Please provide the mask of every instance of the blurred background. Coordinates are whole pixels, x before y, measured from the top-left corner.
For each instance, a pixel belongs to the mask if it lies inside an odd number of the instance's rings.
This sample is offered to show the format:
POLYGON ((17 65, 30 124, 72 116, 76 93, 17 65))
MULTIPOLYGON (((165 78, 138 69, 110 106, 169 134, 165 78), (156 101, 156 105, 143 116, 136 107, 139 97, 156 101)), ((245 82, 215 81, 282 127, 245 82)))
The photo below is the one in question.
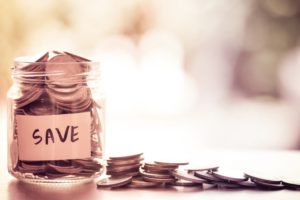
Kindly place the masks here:
MULTIPOLYGON (((300 1, 296 0, 167 0, 86 0, 46 0, 42 1, 30 0, 0 0, 0 96, 4 106, 6 93, 11 84, 10 67, 14 58, 23 55, 31 55, 46 50, 66 50, 82 56, 92 56, 101 62, 107 98, 106 137, 107 150, 119 147, 144 150, 192 150, 196 148, 270 149, 300 149, 300 5, 300 1)), ((5 127, 5 109, 2 105, 1 122, 5 127)))

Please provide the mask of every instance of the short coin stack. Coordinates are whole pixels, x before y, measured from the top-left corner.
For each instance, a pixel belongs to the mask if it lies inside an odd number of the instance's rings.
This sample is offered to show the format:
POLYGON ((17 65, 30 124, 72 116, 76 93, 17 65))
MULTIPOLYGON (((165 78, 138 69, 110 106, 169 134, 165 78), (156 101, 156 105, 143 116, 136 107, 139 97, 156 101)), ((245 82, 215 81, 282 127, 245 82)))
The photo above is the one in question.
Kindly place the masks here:
POLYGON ((128 156, 110 158, 108 161, 108 174, 109 176, 97 183, 98 188, 118 188, 122 187, 137 188, 170 187, 196 187, 205 188, 204 185, 221 189, 249 189, 272 190, 287 189, 300 190, 300 182, 293 179, 287 179, 281 180, 258 173, 246 173, 235 170, 229 170, 214 165, 210 166, 205 166, 193 167, 187 162, 177 162, 163 161, 145 162, 141 165, 142 158, 140 156, 143 154, 136 154, 128 156))

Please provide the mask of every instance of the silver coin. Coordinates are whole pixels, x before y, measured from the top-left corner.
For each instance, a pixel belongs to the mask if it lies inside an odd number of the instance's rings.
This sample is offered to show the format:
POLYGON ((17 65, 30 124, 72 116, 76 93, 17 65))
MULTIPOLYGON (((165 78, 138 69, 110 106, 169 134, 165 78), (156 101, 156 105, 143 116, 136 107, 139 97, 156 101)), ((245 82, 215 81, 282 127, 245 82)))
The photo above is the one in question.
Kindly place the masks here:
POLYGON ((258 188, 269 190, 280 190, 285 188, 285 186, 284 185, 280 183, 276 184, 274 183, 270 183, 262 182, 256 179, 255 180, 251 180, 257 185, 258 188))
POLYGON ((281 179, 277 178, 275 174, 275 176, 270 175, 268 172, 261 172, 255 171, 257 172, 250 172, 244 173, 245 177, 249 178, 253 181, 258 180, 256 181, 263 182, 273 184, 277 184, 281 183, 281 179))
POLYGON ((215 183, 217 187, 217 188, 222 189, 240 189, 241 187, 240 185, 232 183, 216 182, 218 183, 215 183))
POLYGON ((155 161, 153 162, 162 166, 174 166, 187 165, 190 163, 188 162, 187 162, 183 161, 185 162, 179 161, 180 162, 176 161, 155 161))
POLYGON ((141 163, 141 161, 145 160, 142 158, 136 158, 138 159, 134 158, 136 159, 122 160, 107 160, 107 163, 111 166, 121 166, 126 165, 124 166, 129 165, 137 164, 141 163))
POLYGON ((173 183, 167 184, 171 186, 175 186, 190 187, 203 187, 203 184, 201 183, 192 182, 183 180, 177 180, 173 183))
POLYGON ((248 180, 248 181, 237 182, 236 184, 242 186, 244 188, 255 188, 258 186, 253 182, 248 180))
POLYGON ((144 153, 134 153, 136 154, 124 155, 110 156, 109 159, 112 160, 125 160, 136 159, 140 158, 143 154, 144 153))
POLYGON ((129 176, 136 177, 137 177, 141 174, 137 171, 129 171, 125 172, 111 173, 109 173, 107 174, 114 178, 120 178, 129 176))
POLYGON ((177 171, 179 170, 175 171, 172 174, 175 178, 180 179, 182 180, 191 182, 196 183, 207 183, 207 181, 200 178, 196 177, 195 176, 184 171, 177 171))
POLYGON ((142 178, 146 181, 158 183, 171 183, 175 182, 175 179, 173 178, 164 179, 160 178, 152 178, 148 177, 144 177, 142 178))
POLYGON ((284 178, 282 182, 283 185, 287 187, 286 188, 290 189, 299 190, 300 190, 300 179, 298 178, 299 179, 295 178, 284 178))
POLYGON ((170 174, 158 174, 146 172, 145 172, 141 167, 139 171, 140 173, 143 177, 158 178, 167 179, 172 178, 174 177, 170 174))
POLYGON ((248 178, 244 176, 245 175, 241 172, 233 170, 225 170, 227 169, 223 170, 225 169, 222 169, 222 168, 217 171, 212 171, 211 174, 216 177, 222 180, 229 182, 239 182, 246 181, 248 178))
POLYGON ((100 188, 115 188, 124 186, 130 183, 131 183, 132 179, 132 177, 130 176, 126 177, 120 178, 107 178, 102 180, 98 182, 97 183, 97 187, 100 188))
POLYGON ((131 183, 127 186, 133 188, 145 188, 156 187, 161 185, 161 183, 151 182, 146 181, 139 179, 133 179, 131 183))
POLYGON ((147 169, 161 170, 161 171, 165 170, 165 171, 169 170, 169 171, 177 169, 179 167, 176 165, 163 165, 155 163, 151 163, 147 162, 144 164, 144 168, 147 169))
POLYGON ((202 165, 204 166, 199 165, 195 166, 196 165, 187 165, 186 167, 185 165, 183 169, 187 171, 188 173, 192 173, 196 171, 217 171, 219 167, 220 166, 210 165, 211 166, 207 165, 202 165))
POLYGON ((194 174, 196 177, 206 180, 210 182, 215 182, 213 183, 218 182, 222 182, 222 180, 216 177, 211 175, 212 174, 209 174, 205 171, 196 171, 194 174))
POLYGON ((112 172, 112 173, 116 172, 120 172, 132 170, 138 170, 141 165, 140 163, 132 165, 120 166, 107 166, 107 172, 112 172))

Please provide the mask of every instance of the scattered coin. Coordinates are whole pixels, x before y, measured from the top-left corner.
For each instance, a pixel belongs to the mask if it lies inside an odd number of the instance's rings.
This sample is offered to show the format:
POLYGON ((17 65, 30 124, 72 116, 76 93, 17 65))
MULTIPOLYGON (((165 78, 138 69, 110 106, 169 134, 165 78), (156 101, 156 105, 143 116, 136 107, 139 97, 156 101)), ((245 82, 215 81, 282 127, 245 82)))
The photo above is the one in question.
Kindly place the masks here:
POLYGON ((124 186, 130 183, 131 183, 132 179, 132 177, 130 176, 126 177, 120 178, 107 178, 102 180, 98 182, 97 183, 97 187, 100 188, 116 188, 124 186))
POLYGON ((244 172, 245 177, 250 178, 253 182, 257 180, 257 181, 267 183, 273 184, 277 184, 281 183, 281 180, 280 179, 273 176, 268 175, 268 173, 258 172, 253 172, 247 173, 249 172, 245 173, 244 172))
POLYGON ((222 169, 217 171, 212 171, 211 174, 217 178, 218 178, 225 181, 230 182, 239 182, 246 181, 248 178, 244 176, 245 175, 241 172, 240 172, 233 170, 226 170, 222 169))
POLYGON ((214 182, 212 183, 218 182, 222 182, 222 180, 208 173, 206 172, 208 171, 196 171, 194 174, 196 177, 206 180, 209 182, 214 182))
POLYGON ((192 173, 198 171, 214 171, 218 170, 219 166, 206 166, 208 165, 204 166, 198 166, 188 165, 183 168, 183 169, 187 171, 188 173, 192 173))
POLYGON ((167 185, 174 186, 190 187, 201 187, 204 185, 201 183, 193 182, 182 180, 177 180, 174 182, 167 185))
POLYGON ((276 184, 274 183, 270 183, 262 182, 256 179, 253 179, 255 180, 251 180, 257 185, 258 188, 270 190, 280 190, 285 188, 285 186, 284 185, 280 183, 276 184))
POLYGON ((151 182, 146 181, 139 179, 133 179, 129 186, 127 187, 136 188, 143 188, 156 187, 160 185, 161 185, 161 183, 151 182))
POLYGON ((244 188, 255 188, 258 186, 253 182, 248 180, 248 181, 237 182, 236 184, 239 185, 244 188))
POLYGON ((158 183, 171 183, 175 182, 175 179, 173 178, 163 178, 165 179, 161 178, 155 178, 145 177, 144 175, 143 179, 146 181, 158 183))
POLYGON ((284 180, 282 182, 283 185, 287 187, 286 188, 297 190, 300 190, 300 180, 295 178, 284 178, 284 180))
POLYGON ((122 160, 107 160, 107 163, 111 166, 119 166, 128 165, 132 165, 141 163, 142 160, 143 162, 143 158, 138 158, 138 159, 122 160))
POLYGON ((190 163, 188 162, 184 162, 170 161, 155 161, 153 162, 162 166, 174 166, 187 165, 190 163))
POLYGON ((221 189, 240 189, 241 187, 241 186, 237 184, 230 183, 226 182, 228 183, 222 182, 217 182, 215 183, 218 188, 221 189))
POLYGON ((156 178, 167 179, 172 178, 174 177, 170 174, 161 174, 153 173, 145 172, 141 167, 140 169, 140 174, 144 177, 156 178))
POLYGON ((144 154, 142 153, 137 153, 135 154, 130 155, 116 156, 110 156, 109 159, 112 160, 127 160, 134 159, 138 159, 144 154))
POLYGON ((175 178, 180 179, 186 181, 188 181, 194 183, 206 183, 208 182, 200 178, 196 177, 195 176, 184 171, 177 171, 179 170, 175 171, 172 174, 175 178))

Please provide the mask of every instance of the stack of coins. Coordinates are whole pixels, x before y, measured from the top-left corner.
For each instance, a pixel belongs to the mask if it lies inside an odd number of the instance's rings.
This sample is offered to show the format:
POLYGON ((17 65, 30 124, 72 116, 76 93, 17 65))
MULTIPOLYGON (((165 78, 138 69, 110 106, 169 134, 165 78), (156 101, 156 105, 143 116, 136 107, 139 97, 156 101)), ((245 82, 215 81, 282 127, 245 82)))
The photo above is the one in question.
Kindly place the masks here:
POLYGON ((135 154, 126 156, 111 156, 107 161, 107 174, 114 178, 129 176, 133 176, 132 177, 139 175, 139 169, 142 164, 141 163, 143 160, 143 153, 137 153, 139 154, 135 154))
POLYGON ((102 180, 97 183, 98 188, 115 188, 124 187, 135 188, 170 187, 199 187, 203 189, 205 185, 221 189, 249 189, 272 190, 287 189, 300 190, 300 180, 290 179, 287 178, 283 180, 277 178, 266 176, 267 175, 256 172, 252 173, 246 173, 235 170, 230 170, 213 165, 211 166, 201 166, 197 167, 188 165, 188 162, 166 162, 162 161, 146 162, 137 170, 138 165, 133 165, 141 162, 142 160, 136 156, 142 154, 136 154, 130 156, 110 158, 108 161, 109 165, 108 169, 108 173, 110 176, 102 180), (124 171, 116 176, 112 171, 114 171, 114 162, 117 163, 124 164, 121 166, 135 166, 134 173, 129 171, 125 173, 125 167, 124 171))
POLYGON ((91 68, 91 61, 85 58, 66 52, 51 51, 45 53, 37 59, 31 61, 31 65, 26 62, 17 62, 15 67, 18 71, 15 74, 17 77, 19 72, 26 75, 18 79, 18 95, 13 98, 13 103, 14 117, 17 115, 33 115, 37 116, 46 115, 54 115, 78 113, 85 112, 89 112, 91 117, 91 150, 91 156, 84 159, 76 159, 40 161, 29 161, 19 160, 18 155, 18 131, 18 127, 15 122, 13 139, 10 145, 11 159, 13 170, 20 173, 20 176, 32 177, 33 178, 38 177, 48 179, 56 179, 62 177, 67 177, 71 178, 80 176, 84 177, 88 177, 99 174, 104 170, 104 166, 100 163, 99 158, 102 158, 103 147, 102 146, 103 131, 102 124, 99 113, 103 111, 103 104, 94 100, 92 96, 90 87, 87 85, 88 73, 91 68))

